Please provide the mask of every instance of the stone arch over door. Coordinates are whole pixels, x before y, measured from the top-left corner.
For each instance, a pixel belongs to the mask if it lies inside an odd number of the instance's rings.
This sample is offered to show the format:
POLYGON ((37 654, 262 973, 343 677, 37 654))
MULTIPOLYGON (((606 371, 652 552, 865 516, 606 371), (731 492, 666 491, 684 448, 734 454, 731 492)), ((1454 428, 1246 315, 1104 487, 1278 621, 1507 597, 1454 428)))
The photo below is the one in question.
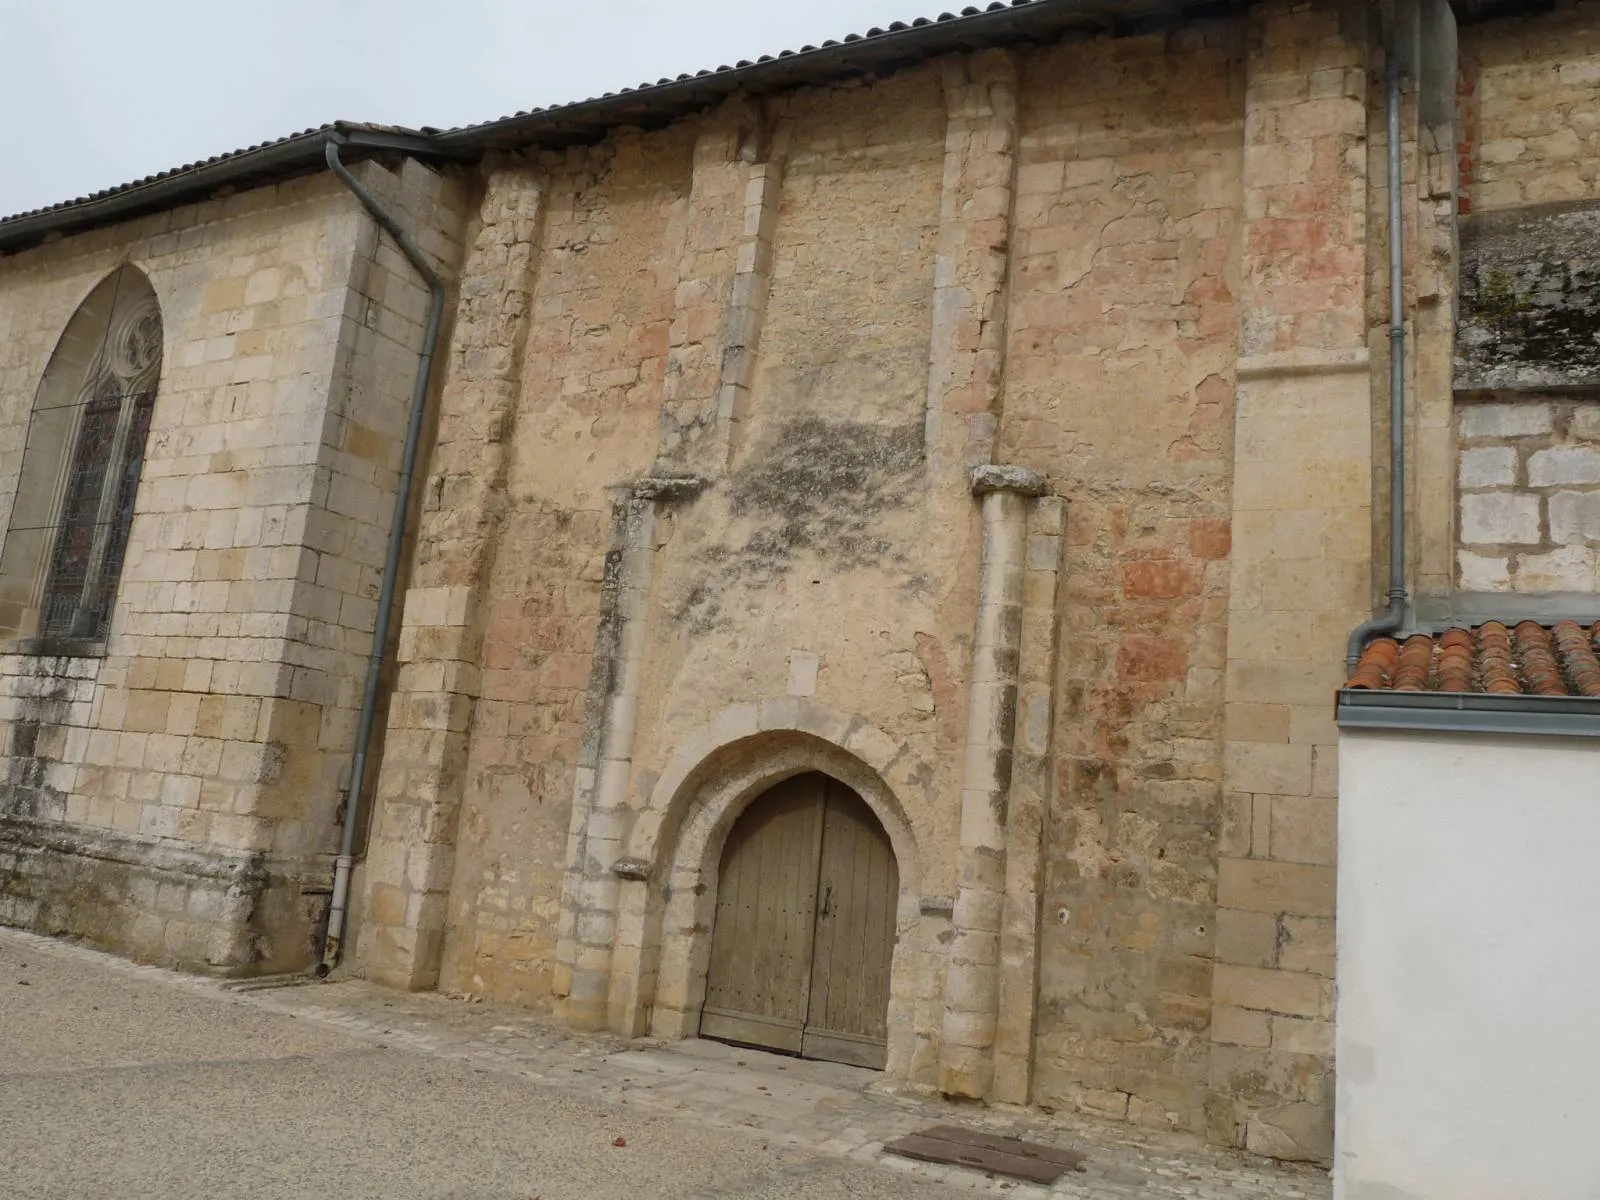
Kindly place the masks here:
POLYGON ((900 880, 895 916, 897 938, 891 962, 886 1073, 904 1079, 919 1073, 915 1064, 938 1059, 932 1030, 918 1030, 914 1015, 928 951, 939 935, 920 912, 923 872, 916 834, 901 795, 917 787, 911 776, 915 763, 904 747, 859 717, 834 713, 809 702, 780 701, 731 708, 684 743, 635 819, 628 845, 612 979, 611 1011, 622 1031, 677 1039, 696 1035, 705 998, 720 865, 730 831, 752 801, 785 780, 811 771, 827 775, 857 794, 881 825, 893 849, 900 880))

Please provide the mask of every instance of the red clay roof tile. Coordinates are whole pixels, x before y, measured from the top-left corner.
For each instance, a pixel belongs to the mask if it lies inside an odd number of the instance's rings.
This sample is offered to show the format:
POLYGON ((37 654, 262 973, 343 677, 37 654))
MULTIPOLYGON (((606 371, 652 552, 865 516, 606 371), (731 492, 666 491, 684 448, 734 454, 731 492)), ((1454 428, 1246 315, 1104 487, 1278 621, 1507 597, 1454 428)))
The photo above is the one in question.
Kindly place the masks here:
POLYGON ((1528 619, 1512 628, 1493 620, 1473 628, 1452 628, 1438 635, 1413 634, 1402 644, 1391 638, 1377 638, 1366 647, 1345 686, 1349 689, 1600 697, 1600 620, 1588 627, 1567 619, 1549 627, 1528 619))

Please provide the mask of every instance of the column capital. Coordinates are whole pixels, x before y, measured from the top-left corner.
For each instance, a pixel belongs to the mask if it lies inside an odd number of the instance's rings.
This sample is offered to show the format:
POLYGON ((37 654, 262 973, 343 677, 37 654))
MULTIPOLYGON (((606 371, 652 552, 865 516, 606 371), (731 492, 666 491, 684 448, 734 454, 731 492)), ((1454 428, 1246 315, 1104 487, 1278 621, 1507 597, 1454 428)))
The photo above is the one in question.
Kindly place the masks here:
POLYGON ((636 498, 646 500, 677 501, 695 499, 706 487, 708 482, 704 477, 688 474, 681 475, 660 474, 642 477, 633 483, 633 494, 636 498))
POLYGON ((1048 492, 1047 481, 1043 473, 1031 468, 1013 465, 984 464, 971 468, 969 477, 970 489, 973 495, 980 496, 994 492, 1012 492, 1027 496, 1039 496, 1048 492))

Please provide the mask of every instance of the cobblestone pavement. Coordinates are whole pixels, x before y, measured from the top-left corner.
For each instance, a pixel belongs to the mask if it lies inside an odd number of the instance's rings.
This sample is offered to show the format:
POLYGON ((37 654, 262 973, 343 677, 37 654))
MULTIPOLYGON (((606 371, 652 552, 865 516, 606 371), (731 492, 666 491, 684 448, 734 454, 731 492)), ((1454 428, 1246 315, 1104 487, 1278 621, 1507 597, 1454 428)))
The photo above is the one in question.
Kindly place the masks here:
MULTIPOLYGON (((360 981, 272 986, 195 978, 129 962, 72 944, 0 928, 0 948, 76 959, 104 970, 286 1016, 375 1045, 470 1065, 477 1070, 509 1075, 604 1108, 758 1135, 762 1144, 802 1152, 776 1171, 788 1181, 771 1194, 807 1195, 806 1177, 833 1159, 853 1160, 931 1184, 927 1194, 945 1194, 947 1189, 1012 1197, 1163 1200, 1172 1196, 1222 1200, 1326 1200, 1332 1191, 1325 1171, 1220 1152, 1184 1139, 1076 1116, 962 1106, 891 1092, 877 1073, 835 1064, 810 1062, 700 1040, 666 1043, 573 1033, 538 1014, 443 995, 398 993, 360 981), (918 1163, 881 1152, 884 1141, 934 1123, 961 1123, 1075 1149, 1087 1154, 1085 1169, 1065 1176, 1049 1187, 995 1178, 967 1169, 918 1163)), ((685 1194, 708 1200, 769 1193, 742 1182, 685 1194)))

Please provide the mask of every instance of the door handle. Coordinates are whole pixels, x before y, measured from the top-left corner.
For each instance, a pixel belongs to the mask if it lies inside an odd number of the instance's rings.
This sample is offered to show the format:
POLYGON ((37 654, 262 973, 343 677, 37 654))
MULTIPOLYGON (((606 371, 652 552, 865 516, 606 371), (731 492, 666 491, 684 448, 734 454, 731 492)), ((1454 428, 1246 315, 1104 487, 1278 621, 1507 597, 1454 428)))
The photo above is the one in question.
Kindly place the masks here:
POLYGON ((833 890, 831 884, 825 886, 824 896, 820 910, 820 916, 826 918, 832 916, 832 894, 833 890))

